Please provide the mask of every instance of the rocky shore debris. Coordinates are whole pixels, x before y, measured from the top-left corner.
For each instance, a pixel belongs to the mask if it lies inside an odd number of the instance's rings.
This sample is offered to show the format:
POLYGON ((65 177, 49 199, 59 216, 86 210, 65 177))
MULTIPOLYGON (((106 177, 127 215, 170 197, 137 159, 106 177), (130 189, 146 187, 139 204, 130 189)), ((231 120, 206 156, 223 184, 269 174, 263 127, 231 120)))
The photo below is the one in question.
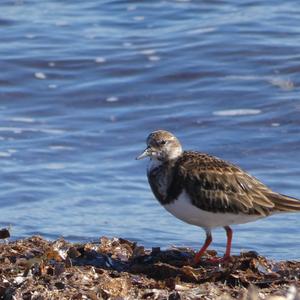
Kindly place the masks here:
POLYGON ((146 249, 136 243, 120 238, 113 238, 101 237, 97 242, 81 244, 71 243, 62 239, 54 241, 48 241, 38 236, 34 236, 29 238, 0 244, 0 299, 36 299, 92 299, 194 299, 282 299, 293 300, 300 299, 300 261, 272 261, 254 252, 244 252, 225 263, 218 265, 210 263, 206 258, 217 256, 216 251, 209 251, 207 255, 198 266, 193 264, 194 250, 187 248, 173 248, 165 250, 158 248, 146 249))
POLYGON ((5 228, 4 229, 0 229, 0 239, 7 239, 11 236, 10 235, 9 229, 5 228))

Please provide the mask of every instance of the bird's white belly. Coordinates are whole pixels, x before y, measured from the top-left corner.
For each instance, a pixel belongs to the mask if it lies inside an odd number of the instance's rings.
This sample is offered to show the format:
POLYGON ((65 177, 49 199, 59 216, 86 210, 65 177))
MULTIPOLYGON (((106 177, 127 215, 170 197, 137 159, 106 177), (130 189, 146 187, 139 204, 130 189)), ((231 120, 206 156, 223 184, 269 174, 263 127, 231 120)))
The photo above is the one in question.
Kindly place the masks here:
POLYGON ((173 215, 181 220, 190 224, 206 228, 222 227, 233 224, 240 224, 249 222, 254 221, 260 218, 259 216, 255 215, 238 214, 228 213, 214 213, 203 210, 198 208, 192 204, 190 198, 184 190, 176 200, 169 204, 164 205, 164 208, 173 215))

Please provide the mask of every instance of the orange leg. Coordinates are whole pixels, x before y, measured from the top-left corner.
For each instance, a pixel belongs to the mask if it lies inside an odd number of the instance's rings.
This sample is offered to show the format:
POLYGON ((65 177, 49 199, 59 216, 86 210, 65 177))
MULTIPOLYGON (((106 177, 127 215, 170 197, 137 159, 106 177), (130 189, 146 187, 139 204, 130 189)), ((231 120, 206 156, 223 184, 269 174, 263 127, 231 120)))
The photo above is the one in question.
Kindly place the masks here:
POLYGON ((201 257, 204 253, 208 247, 211 243, 212 241, 212 237, 211 232, 206 232, 206 239, 204 244, 197 254, 195 255, 194 259, 194 263, 199 263, 201 257))
MULTIPOLYGON (((227 241, 225 254, 223 258, 210 258, 209 261, 213 263, 218 263, 223 262, 229 259, 230 258, 231 246, 233 233, 231 228, 229 226, 225 226, 224 228, 226 232, 227 237, 227 241)), ((207 235, 206 238, 205 242, 203 246, 197 254, 195 255, 194 260, 195 264, 199 263, 201 257, 204 253, 212 241, 212 236, 210 231, 209 231, 205 234, 207 235)))
POLYGON ((225 226, 224 228, 226 231, 227 238, 226 251, 224 257, 225 260, 229 258, 230 258, 231 245, 232 241, 232 237, 233 233, 231 228, 229 226, 225 226))
POLYGON ((226 232, 227 238, 226 250, 225 253, 224 257, 220 258, 211 258, 208 260, 212 263, 221 263, 227 261, 229 259, 230 259, 231 246, 232 238, 233 233, 231 228, 229 226, 225 226, 224 228, 226 232))

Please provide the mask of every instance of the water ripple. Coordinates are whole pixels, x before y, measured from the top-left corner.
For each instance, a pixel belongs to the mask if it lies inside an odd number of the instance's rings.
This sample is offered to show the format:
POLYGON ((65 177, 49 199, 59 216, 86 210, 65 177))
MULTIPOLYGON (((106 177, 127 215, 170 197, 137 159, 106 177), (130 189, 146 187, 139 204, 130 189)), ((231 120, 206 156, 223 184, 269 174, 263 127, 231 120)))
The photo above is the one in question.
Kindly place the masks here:
MULTIPOLYGON (((139 241, 148 246, 168 246, 172 244, 199 247, 203 232, 199 229, 180 222, 163 210, 153 198, 145 174, 146 162, 136 162, 134 158, 144 149, 146 136, 150 131, 160 128, 174 131, 182 141, 185 148, 205 151, 237 163, 277 191, 299 198, 300 142, 299 93, 299 5, 294 1, 210 1, 176 0, 134 1, 128 3, 119 0, 99 2, 95 0, 63 2, 55 1, 5 1, 1 3, 5 15, 0 16, 1 52, 0 71, 0 143, 1 181, 0 203, 4 210, 0 226, 12 225, 13 237, 22 237, 38 233, 52 239, 62 235, 77 241, 97 238, 101 235, 115 235, 139 241)), ((251 249, 276 258, 299 259, 300 237, 299 215, 292 214, 284 216, 277 216, 251 224, 237 226, 234 250, 251 249)), ((223 251, 225 238, 222 230, 215 230, 216 249, 223 251)))

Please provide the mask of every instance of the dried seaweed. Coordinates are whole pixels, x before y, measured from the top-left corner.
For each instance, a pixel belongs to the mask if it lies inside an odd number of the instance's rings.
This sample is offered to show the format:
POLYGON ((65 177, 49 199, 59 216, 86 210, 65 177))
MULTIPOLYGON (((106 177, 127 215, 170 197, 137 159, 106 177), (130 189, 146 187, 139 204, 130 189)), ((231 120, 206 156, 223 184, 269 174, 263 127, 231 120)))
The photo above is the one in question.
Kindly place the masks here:
MULTIPOLYGON (((48 241, 36 235, 27 239, 0 244, 0 299, 118 299, 254 299, 300 299, 300 295, 296 289, 299 288, 300 262, 294 261, 285 261, 279 262, 268 260, 254 252, 243 253, 238 256, 233 256, 230 261, 217 265, 211 263, 204 257, 199 265, 194 265, 192 260, 194 253, 190 248, 174 248, 166 250, 155 248, 148 250, 137 244, 121 238, 110 238, 103 237, 96 243, 76 244, 70 243, 62 239, 55 241, 48 241)), ((209 251, 208 256, 216 256, 217 252, 209 251)))

